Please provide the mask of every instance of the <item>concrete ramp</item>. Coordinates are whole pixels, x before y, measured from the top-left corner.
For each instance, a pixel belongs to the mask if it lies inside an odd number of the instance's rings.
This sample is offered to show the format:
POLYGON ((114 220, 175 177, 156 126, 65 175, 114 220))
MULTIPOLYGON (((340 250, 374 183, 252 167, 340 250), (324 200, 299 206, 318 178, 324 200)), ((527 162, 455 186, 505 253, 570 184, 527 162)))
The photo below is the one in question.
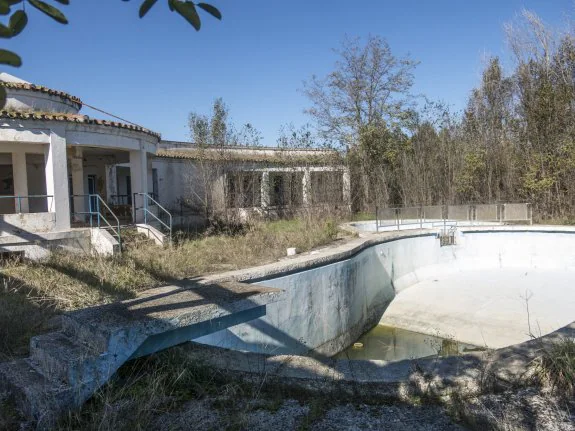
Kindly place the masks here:
POLYGON ((49 427, 56 417, 68 409, 80 406, 100 387, 107 382, 123 363, 132 358, 149 354, 265 315, 266 305, 281 300, 282 290, 233 282, 225 282, 207 285, 190 282, 182 286, 166 286, 146 291, 134 299, 76 311, 63 316, 61 331, 38 336, 31 339, 29 358, 0 364, 0 389, 5 388, 13 395, 18 406, 25 415, 38 421, 40 427, 49 427))

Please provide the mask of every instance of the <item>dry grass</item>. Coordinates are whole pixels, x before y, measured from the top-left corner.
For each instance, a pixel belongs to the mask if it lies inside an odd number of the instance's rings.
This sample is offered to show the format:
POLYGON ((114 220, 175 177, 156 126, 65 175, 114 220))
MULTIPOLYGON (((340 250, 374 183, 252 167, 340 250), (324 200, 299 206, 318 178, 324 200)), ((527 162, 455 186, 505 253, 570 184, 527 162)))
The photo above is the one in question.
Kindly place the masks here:
POLYGON ((81 410, 72 412, 61 420, 57 428, 63 430, 92 430, 151 429, 153 418, 174 409, 177 405, 186 400, 201 398, 207 395, 226 395, 228 388, 219 371, 209 369, 188 359, 177 350, 170 350, 125 364, 118 372, 115 379, 97 392, 81 410))
POLYGON ((242 268, 274 261, 283 256, 287 247, 295 247, 302 252, 332 242, 338 234, 336 222, 328 220, 297 220, 259 223, 236 235, 219 235, 191 238, 180 238, 173 248, 162 248, 144 242, 128 244, 127 250, 120 256, 105 258, 61 252, 55 253, 42 262, 7 262, 0 270, 0 360, 25 355, 30 336, 49 329, 50 319, 61 312, 133 297, 140 291, 184 278, 242 268))
POLYGON ((218 426, 212 429, 246 430, 245 415, 251 411, 262 409, 277 411, 285 399, 296 396, 303 402, 308 402, 311 396, 304 391, 291 391, 274 384, 267 384, 264 377, 244 381, 240 376, 231 376, 221 370, 190 359, 186 354, 186 347, 170 349, 129 362, 120 369, 113 380, 100 389, 81 409, 70 413, 59 422, 57 430, 133 430, 158 429, 160 424, 164 423, 163 429, 181 429, 173 424, 166 426, 164 414, 176 414, 190 408, 190 401, 196 407, 203 405, 208 412, 221 413, 218 426))

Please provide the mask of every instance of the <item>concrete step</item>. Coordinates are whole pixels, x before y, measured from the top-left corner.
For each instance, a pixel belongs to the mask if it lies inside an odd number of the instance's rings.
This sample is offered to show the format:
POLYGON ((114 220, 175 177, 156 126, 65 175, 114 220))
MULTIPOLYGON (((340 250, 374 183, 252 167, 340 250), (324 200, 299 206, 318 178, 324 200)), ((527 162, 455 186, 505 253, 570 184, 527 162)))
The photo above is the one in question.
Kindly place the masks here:
POLYGON ((84 344, 76 343, 62 332, 55 332, 31 338, 30 346, 30 359, 33 366, 45 375, 71 385, 75 386, 78 382, 86 379, 98 381, 102 380, 106 381, 116 370, 116 365, 106 353, 99 353, 84 344))
POLYGON ((265 305, 278 301, 282 295, 281 290, 229 281, 210 284, 192 283, 188 286, 164 286, 143 292, 135 299, 70 312, 61 317, 61 331, 34 337, 31 341, 31 358, 8 363, 0 363, 0 390, 4 389, 11 393, 23 414, 39 422, 40 428, 49 428, 54 419, 67 410, 78 407, 84 402, 116 372, 122 364, 131 358, 142 356, 242 323, 248 322, 265 314, 265 305))
POLYGON ((80 397, 75 394, 81 388, 73 389, 68 385, 49 379, 33 367, 28 359, 23 359, 11 362, 0 363, 0 389, 7 391, 18 407, 27 417, 37 421, 36 429, 49 429, 59 414, 68 406, 78 404, 80 397))
MULTIPOLYGON (((92 319, 93 309, 85 309, 68 313, 62 316, 62 332, 77 343, 82 345, 94 353, 99 354, 106 352, 112 352, 118 349, 118 343, 122 344, 121 340, 122 336, 122 330, 129 328, 130 320, 115 313, 104 313, 96 318, 92 319)), ((106 305, 101 307, 105 309, 106 305)))
POLYGON ((68 337, 75 340, 78 343, 84 345, 91 350, 98 353, 103 353, 107 351, 109 336, 105 332, 101 333, 99 330, 88 323, 84 323, 69 315, 63 315, 61 319, 62 328, 62 332, 68 337))

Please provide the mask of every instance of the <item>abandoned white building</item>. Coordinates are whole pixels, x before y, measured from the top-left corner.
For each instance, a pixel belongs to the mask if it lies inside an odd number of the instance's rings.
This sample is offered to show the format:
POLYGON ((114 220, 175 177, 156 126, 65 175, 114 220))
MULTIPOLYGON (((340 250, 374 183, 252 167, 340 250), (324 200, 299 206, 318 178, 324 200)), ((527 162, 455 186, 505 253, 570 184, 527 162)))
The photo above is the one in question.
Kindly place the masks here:
POLYGON ((202 224, 208 215, 217 214, 245 218, 257 215, 271 217, 290 215, 303 208, 326 207, 348 212, 350 200, 349 172, 336 152, 315 150, 289 150, 270 147, 261 148, 229 147, 225 149, 201 148, 192 144, 160 140, 160 135, 137 125, 96 119, 80 114, 82 100, 63 92, 32 84, 1 72, 0 83, 7 91, 7 104, 0 114, 0 252, 23 252, 30 257, 40 257, 54 246, 108 253, 121 249, 121 230, 127 225, 134 225, 160 242, 171 233, 173 226, 202 224))

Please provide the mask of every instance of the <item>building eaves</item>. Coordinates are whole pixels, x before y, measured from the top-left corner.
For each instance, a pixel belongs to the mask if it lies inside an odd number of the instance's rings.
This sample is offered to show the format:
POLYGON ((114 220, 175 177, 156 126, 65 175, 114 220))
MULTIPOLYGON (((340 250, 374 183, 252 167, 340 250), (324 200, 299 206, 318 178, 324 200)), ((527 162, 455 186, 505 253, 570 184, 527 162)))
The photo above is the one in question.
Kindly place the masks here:
POLYGON ((90 118, 89 116, 77 114, 57 113, 46 113, 34 112, 16 111, 0 110, 0 118, 16 120, 56 121, 75 123, 79 123, 91 125, 97 125, 117 128, 140 132, 150 135, 158 139, 162 138, 160 134, 140 126, 118 122, 90 118))
POLYGON ((60 97, 78 105, 79 109, 82 105, 82 101, 77 97, 64 92, 46 87, 28 83, 20 83, 12 82, 0 81, 0 85, 8 89, 25 90, 40 92, 51 95, 60 97))
POLYGON ((281 165, 306 164, 313 165, 327 165, 342 164, 343 160, 341 156, 335 153, 325 154, 312 154, 299 155, 290 154, 289 151, 279 151, 274 154, 256 154, 248 152, 243 154, 237 151, 215 150, 171 150, 159 149, 155 157, 187 160, 202 161, 200 160, 219 162, 251 162, 256 163, 260 162, 281 165))

